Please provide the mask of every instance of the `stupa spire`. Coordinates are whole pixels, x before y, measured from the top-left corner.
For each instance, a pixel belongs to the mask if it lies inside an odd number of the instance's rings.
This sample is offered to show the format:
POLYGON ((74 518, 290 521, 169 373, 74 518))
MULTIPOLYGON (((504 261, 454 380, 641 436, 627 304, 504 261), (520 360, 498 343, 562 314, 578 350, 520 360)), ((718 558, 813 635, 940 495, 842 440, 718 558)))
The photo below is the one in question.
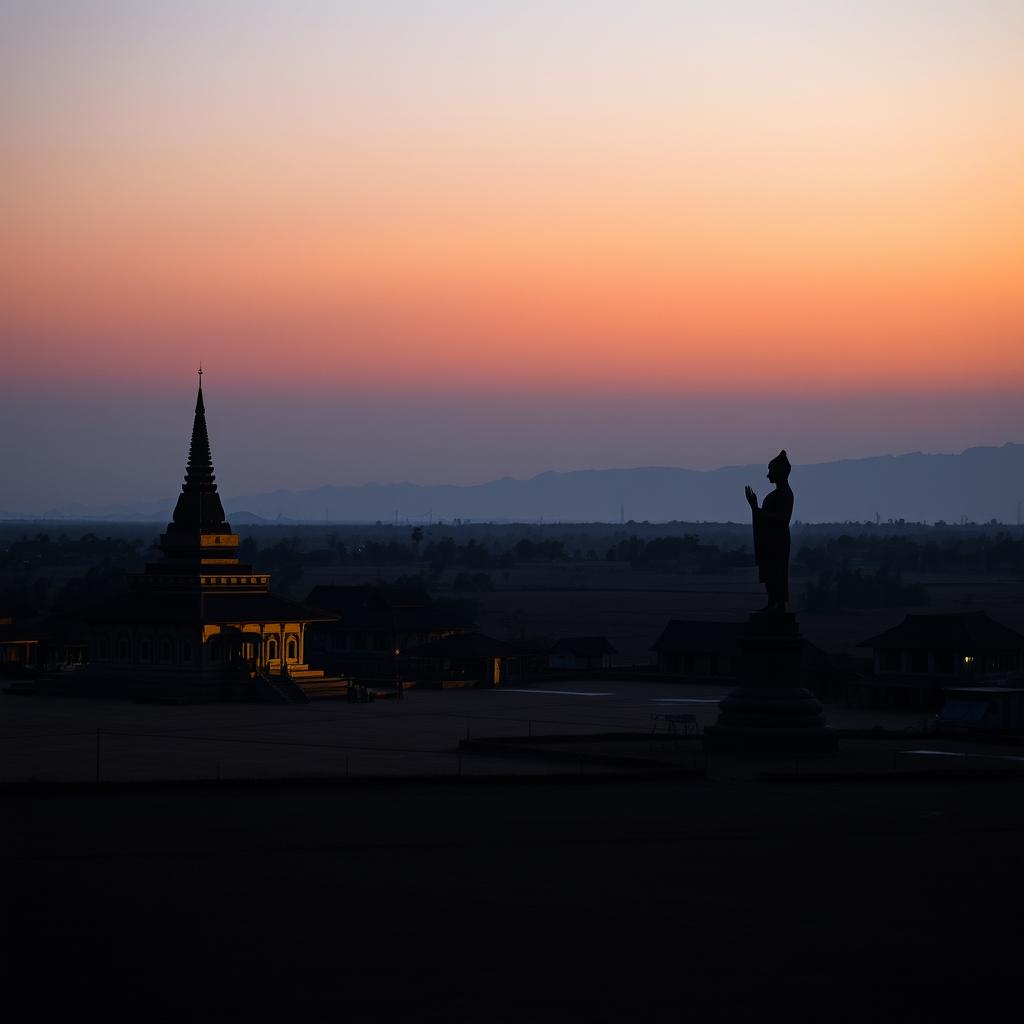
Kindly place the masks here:
POLYGON ((206 422, 202 383, 203 370, 200 365, 198 372, 199 382, 190 444, 183 485, 173 515, 173 525, 181 529, 198 530, 202 532, 230 532, 230 528, 226 522, 223 507, 217 491, 211 450, 206 422))
POLYGON ((207 492, 216 491, 215 477, 213 469, 212 456, 206 422, 201 377, 203 371, 199 369, 199 389, 198 390, 183 490, 196 489, 207 492))

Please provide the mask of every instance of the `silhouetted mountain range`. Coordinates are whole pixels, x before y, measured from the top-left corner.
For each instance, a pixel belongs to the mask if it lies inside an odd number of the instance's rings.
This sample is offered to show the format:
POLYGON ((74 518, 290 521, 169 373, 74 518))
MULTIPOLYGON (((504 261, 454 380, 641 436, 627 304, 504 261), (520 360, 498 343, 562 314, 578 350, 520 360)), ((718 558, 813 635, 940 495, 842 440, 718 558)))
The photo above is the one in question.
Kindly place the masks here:
MULTIPOLYGON (((762 464, 701 471, 670 467, 546 472, 526 480, 504 478, 472 486, 367 483, 359 486, 325 486, 307 491, 277 491, 225 499, 230 521, 239 526, 273 522, 382 521, 421 522, 458 519, 477 521, 618 521, 621 514, 635 521, 746 521, 748 514, 742 487, 749 482, 761 497, 769 488, 762 464)), ((1018 503, 1024 499, 1024 443, 971 448, 958 455, 913 453, 795 466, 791 480, 796 496, 795 518, 808 523, 901 519, 932 522, 989 521, 1016 522, 1018 503)), ((175 498, 99 509, 76 504, 53 509, 40 518, 92 518, 167 521, 175 498)))

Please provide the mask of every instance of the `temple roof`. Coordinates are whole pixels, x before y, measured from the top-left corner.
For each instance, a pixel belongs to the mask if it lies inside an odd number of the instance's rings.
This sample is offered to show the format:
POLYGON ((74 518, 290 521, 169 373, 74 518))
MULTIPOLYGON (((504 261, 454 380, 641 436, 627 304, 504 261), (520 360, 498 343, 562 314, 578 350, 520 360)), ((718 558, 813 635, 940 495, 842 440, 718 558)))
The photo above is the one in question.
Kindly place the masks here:
POLYGON ((599 657, 618 653, 605 636, 587 636, 585 637, 562 637, 550 648, 551 652, 564 652, 579 657, 599 657))
POLYGON ((982 611, 942 614, 908 614, 900 624, 876 636, 861 642, 858 646, 881 650, 892 649, 954 652, 959 653, 1010 652, 1024 649, 1024 636, 1014 630, 991 619, 982 611))
POLYGON ((173 515, 173 520, 168 529, 168 533, 231 533, 230 527, 226 521, 223 506, 218 494, 205 415, 205 409, 200 378, 184 482, 173 515))

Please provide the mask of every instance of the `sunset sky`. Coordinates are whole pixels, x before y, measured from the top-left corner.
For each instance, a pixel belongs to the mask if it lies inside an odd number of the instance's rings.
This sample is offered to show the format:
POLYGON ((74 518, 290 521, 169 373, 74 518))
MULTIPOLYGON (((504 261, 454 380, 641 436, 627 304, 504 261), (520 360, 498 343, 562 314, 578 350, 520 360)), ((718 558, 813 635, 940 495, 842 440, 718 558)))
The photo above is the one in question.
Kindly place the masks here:
POLYGON ((375 481, 470 482, 555 469, 662 464, 700 468, 765 459, 785 445, 796 463, 915 449, 944 451, 1024 439, 1024 7, 1009 0, 851 2, 488 0, 197 0, 64 2, 7 0, 0 7, 0 344, 2 348, 4 465, 0 509, 38 512, 61 502, 160 498, 179 486, 198 362, 205 365, 210 428, 221 488, 229 494, 375 481))

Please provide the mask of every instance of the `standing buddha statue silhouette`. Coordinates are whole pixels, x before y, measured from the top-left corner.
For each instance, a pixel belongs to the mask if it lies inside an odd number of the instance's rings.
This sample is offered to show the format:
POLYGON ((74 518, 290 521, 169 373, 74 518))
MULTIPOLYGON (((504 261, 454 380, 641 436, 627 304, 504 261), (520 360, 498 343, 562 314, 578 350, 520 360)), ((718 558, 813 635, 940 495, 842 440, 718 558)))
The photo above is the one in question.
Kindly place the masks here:
POLYGON ((775 485, 775 489, 767 494, 759 508, 757 496, 749 485, 745 487, 745 496, 752 510, 754 550, 760 581, 766 585, 768 600, 764 612, 784 612, 789 598, 788 576, 791 539, 789 525, 792 516, 794 497, 788 482, 791 468, 785 449, 768 464, 767 479, 775 485))

